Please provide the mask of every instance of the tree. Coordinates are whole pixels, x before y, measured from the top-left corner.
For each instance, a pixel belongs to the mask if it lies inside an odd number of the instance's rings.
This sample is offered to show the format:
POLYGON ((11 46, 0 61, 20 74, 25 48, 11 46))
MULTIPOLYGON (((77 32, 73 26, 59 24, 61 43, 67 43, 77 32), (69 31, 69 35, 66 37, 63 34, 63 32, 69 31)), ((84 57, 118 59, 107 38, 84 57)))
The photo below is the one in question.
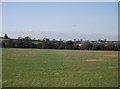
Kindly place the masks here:
POLYGON ((82 44, 80 47, 81 50, 85 50, 86 48, 85 49, 86 45, 87 44, 82 44))
POLYGON ((72 41, 67 41, 65 44, 65 49, 73 49, 73 45, 74 46, 72 41))
POLYGON ((120 43, 118 43, 116 48, 117 48, 118 51, 120 51, 120 43))
POLYGON ((44 41, 42 41, 42 49, 48 49, 48 42, 44 41))
POLYGON ((48 49, 49 47, 49 42, 50 42, 48 38, 43 38, 42 43, 42 49, 48 49))
POLYGON ((60 44, 58 48, 61 49, 65 49, 65 43, 64 42, 60 42, 60 44))
POLYGON ((7 34, 5 34, 4 38, 7 39, 9 38, 7 34))
POLYGON ((75 44, 74 43, 73 49, 75 50, 79 50, 79 46, 75 44))
POLYGON ((59 49, 59 47, 61 43, 60 41, 57 41, 53 42, 53 44, 54 48, 53 46, 54 49, 59 49))
POLYGON ((24 39, 24 38, 20 36, 20 37, 17 38, 19 39, 24 39))
POLYGON ((85 48, 87 50, 91 50, 93 46, 93 44, 91 43, 86 43, 85 48))
POLYGON ((14 47, 14 43, 13 40, 9 39, 4 40, 2 42, 3 46, 7 47, 8 48, 14 47))
POLYGON ((106 50, 105 44, 102 43, 98 45, 99 48, 97 49, 102 50, 106 50))
POLYGON ((43 38, 42 42, 43 41, 48 42, 51 41, 47 38, 43 38))
POLYGON ((54 39, 51 41, 55 42, 57 40, 54 39))
POLYGON ((37 48, 42 48, 42 43, 40 42, 39 41, 36 45, 37 48))
POLYGON ((20 48, 24 46, 23 45, 22 39, 17 39, 14 41, 15 45, 16 48, 20 48))
POLYGON ((6 47, 5 44, 5 42, 2 42, 2 47, 6 47))
POLYGON ((2 41, 0 39, 0 49, 2 46, 2 41))
POLYGON ((26 41, 30 41, 32 39, 28 36, 26 36, 25 39, 26 41))
POLYGON ((22 43, 23 47, 24 48, 36 48, 36 46, 33 42, 27 41, 23 41, 23 45, 22 43))
POLYGON ((110 42, 108 43, 107 44, 106 49, 109 50, 114 50, 115 48, 115 47, 114 43, 110 42))
POLYGON ((92 50, 98 50, 99 49, 98 45, 94 44, 93 43, 92 50))

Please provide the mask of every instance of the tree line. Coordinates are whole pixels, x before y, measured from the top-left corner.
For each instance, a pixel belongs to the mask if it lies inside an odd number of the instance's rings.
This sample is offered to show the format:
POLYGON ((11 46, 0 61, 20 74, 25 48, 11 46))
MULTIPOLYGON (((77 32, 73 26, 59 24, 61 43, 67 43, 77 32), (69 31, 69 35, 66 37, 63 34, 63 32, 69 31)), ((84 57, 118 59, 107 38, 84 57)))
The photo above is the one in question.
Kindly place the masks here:
POLYGON ((6 33, 4 37, 3 36, 1 42, 0 40, 1 47, 6 48, 32 48, 47 49, 64 49, 79 50, 113 50, 120 51, 120 43, 118 42, 114 43, 111 41, 112 42, 108 42, 105 40, 99 40, 101 41, 94 43, 96 42, 86 41, 74 41, 68 40, 70 41, 54 40, 56 39, 51 40, 47 38, 43 38, 42 40, 38 39, 39 40, 32 39, 28 36, 24 38, 20 37, 17 39, 12 39, 7 36, 7 35, 6 33))

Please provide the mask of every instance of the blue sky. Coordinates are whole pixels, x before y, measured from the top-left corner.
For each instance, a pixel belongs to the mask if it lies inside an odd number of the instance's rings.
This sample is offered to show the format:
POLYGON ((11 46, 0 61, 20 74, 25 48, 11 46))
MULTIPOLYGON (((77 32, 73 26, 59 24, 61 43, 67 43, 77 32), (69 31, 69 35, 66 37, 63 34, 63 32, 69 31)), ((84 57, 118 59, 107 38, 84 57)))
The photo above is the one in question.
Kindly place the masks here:
POLYGON ((3 2, 119 2, 119 0, 0 0, 3 2))
POLYGON ((82 38, 86 40, 95 40, 100 39, 117 40, 118 28, 118 3, 116 2, 68 2, 62 2, 58 3, 52 2, 38 2, 40 3, 34 2, 30 3, 26 2, 18 3, 12 2, 14 3, 11 2, 7 3, 2 3, 2 16, 3 20, 2 21, 3 25, 2 32, 3 34, 7 33, 11 38, 15 38, 20 36, 24 37, 26 36, 30 36, 33 38, 40 38, 47 37, 51 39, 55 38, 58 39, 62 39, 66 40, 73 39, 80 39, 82 38))

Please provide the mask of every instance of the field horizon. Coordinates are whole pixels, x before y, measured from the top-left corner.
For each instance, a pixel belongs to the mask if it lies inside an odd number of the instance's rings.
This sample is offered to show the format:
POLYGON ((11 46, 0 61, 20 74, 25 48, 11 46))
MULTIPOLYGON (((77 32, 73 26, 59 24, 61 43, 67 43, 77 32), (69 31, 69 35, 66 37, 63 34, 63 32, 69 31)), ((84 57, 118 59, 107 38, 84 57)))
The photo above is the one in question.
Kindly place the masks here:
POLYGON ((48 0, 42 1, 43 0, 31 2, 32 0, 25 1, 20 0, 14 2, 2 0, 0 4, 0 10, 1 14, 0 15, 1 19, 0 23, 2 31, 0 35, 0 49, 2 49, 1 58, 2 78, 2 88, 17 87, 62 87, 109 87, 118 88, 120 84, 118 74, 119 70, 118 63, 119 65, 118 57, 119 57, 118 53, 120 50, 120 46, 118 20, 120 3, 116 2, 100 2, 84 0, 87 2, 82 2, 78 0, 70 0, 62 1, 58 0, 54 1, 46 1, 48 0))

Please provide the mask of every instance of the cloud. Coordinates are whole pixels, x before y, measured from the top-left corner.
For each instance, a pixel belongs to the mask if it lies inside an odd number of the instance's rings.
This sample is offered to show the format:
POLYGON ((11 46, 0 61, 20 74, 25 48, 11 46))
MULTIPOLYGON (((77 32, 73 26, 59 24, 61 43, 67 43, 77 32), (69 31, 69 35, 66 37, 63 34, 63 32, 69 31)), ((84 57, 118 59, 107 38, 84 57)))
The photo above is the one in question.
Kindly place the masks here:
POLYGON ((28 29, 28 30, 29 33, 33 33, 35 31, 31 29, 28 29))
POLYGON ((50 39, 54 39, 54 38, 58 40, 60 39, 67 40, 79 39, 88 40, 96 40, 101 39, 114 40, 118 40, 118 35, 109 35, 97 33, 85 34, 78 33, 66 32, 47 32, 35 31, 32 29, 28 29, 24 30, 20 30, 22 31, 19 30, 19 32, 17 31, 12 31, 8 33, 7 32, 8 36, 12 37, 10 38, 15 38, 29 36, 32 38, 36 37, 34 38, 39 39, 37 38, 42 39, 45 37, 50 39))

